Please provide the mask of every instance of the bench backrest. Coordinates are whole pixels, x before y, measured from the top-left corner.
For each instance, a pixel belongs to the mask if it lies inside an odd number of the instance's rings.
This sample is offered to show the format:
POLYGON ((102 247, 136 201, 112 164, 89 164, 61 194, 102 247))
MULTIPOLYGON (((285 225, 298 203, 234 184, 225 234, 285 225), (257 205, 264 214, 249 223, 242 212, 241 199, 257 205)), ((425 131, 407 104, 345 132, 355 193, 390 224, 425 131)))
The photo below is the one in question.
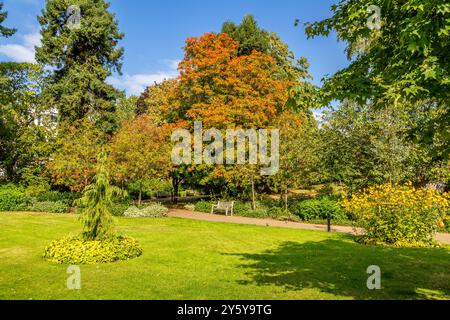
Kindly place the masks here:
POLYGON ((225 202, 219 201, 218 204, 218 209, 226 210, 227 209, 232 209, 234 204, 234 202, 225 202))

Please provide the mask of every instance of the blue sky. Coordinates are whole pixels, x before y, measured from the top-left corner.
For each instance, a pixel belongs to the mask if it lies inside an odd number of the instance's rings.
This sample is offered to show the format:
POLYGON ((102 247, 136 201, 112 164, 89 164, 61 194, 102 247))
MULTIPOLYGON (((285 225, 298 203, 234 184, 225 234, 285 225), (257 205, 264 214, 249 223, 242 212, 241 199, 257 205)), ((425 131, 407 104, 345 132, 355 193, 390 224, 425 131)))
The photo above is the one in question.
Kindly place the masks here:
MULTIPOLYGON (((316 84, 320 84, 320 79, 327 74, 331 74, 348 65, 344 52, 343 44, 337 42, 334 36, 307 40, 302 28, 293 26, 296 18, 302 22, 320 20, 330 15, 330 7, 334 0, 165 0, 110 0, 111 8, 119 22, 119 26, 125 37, 121 44, 125 49, 123 76, 113 75, 108 81, 131 94, 139 94, 145 86, 168 77, 177 76, 176 64, 183 56, 182 48, 186 38, 212 31, 220 31, 222 23, 227 20, 238 22, 247 14, 253 14, 261 27, 267 30, 277 32, 283 41, 287 43, 296 55, 307 57, 311 64, 310 70, 316 84)), ((5 8, 10 14, 4 25, 15 27, 19 30, 13 37, 0 39, 0 61, 33 61, 34 45, 39 45, 39 26, 36 17, 44 6, 45 0, 3 0, 5 8)))

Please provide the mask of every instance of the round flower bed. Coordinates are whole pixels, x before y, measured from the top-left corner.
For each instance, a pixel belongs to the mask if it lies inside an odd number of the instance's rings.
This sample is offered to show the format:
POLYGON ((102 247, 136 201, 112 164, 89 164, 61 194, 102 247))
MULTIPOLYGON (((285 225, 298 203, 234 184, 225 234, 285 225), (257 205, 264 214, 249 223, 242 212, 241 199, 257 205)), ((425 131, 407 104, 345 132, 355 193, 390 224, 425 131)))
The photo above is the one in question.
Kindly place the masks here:
POLYGON ((70 237, 54 241, 47 246, 43 256, 47 261, 59 264, 89 264, 108 263, 132 259, 138 257, 142 254, 142 249, 139 243, 133 238, 125 236, 115 236, 99 241, 91 241, 85 240, 80 237, 70 237))

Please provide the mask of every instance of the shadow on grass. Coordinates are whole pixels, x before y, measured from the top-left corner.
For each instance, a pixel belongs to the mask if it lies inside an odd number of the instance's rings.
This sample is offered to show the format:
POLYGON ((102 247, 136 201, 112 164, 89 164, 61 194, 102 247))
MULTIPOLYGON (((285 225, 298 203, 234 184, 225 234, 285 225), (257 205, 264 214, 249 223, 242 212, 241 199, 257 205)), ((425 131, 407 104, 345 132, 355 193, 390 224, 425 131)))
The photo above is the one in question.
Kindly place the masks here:
POLYGON ((450 299, 450 257, 448 249, 442 248, 419 249, 409 248, 394 248, 363 246, 345 238, 342 240, 330 239, 318 242, 299 243, 295 242, 284 242, 278 248, 257 254, 232 254, 241 258, 243 262, 239 267, 244 268, 250 280, 239 280, 240 284, 274 285, 287 290, 301 290, 307 288, 316 288, 322 292, 354 299, 450 299), (368 276, 367 268, 372 265, 378 265, 381 269, 381 276, 382 286, 381 290, 368 290, 367 285, 368 276))

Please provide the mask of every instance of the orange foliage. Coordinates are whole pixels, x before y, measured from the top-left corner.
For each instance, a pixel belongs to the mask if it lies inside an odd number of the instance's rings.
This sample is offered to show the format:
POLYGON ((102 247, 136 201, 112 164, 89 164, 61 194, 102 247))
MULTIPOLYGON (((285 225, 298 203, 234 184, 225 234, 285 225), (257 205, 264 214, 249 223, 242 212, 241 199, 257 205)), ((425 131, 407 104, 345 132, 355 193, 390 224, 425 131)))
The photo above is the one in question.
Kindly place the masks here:
POLYGON ((171 165, 170 158, 170 144, 167 142, 170 136, 171 126, 157 126, 156 119, 148 115, 143 115, 131 120, 125 122, 120 131, 116 134, 111 143, 110 150, 111 159, 114 164, 112 167, 112 175, 117 179, 122 181, 127 180, 140 180, 146 178, 165 178, 171 165))
POLYGON ((231 127, 268 127, 281 110, 287 98, 287 90, 291 82, 276 79, 277 66, 273 58, 261 52, 254 51, 249 55, 237 57, 238 43, 225 34, 207 33, 199 38, 189 38, 186 42, 184 60, 179 64, 180 74, 178 86, 176 91, 175 110, 180 118, 185 117, 187 121, 202 120, 204 127, 220 128, 231 127))

